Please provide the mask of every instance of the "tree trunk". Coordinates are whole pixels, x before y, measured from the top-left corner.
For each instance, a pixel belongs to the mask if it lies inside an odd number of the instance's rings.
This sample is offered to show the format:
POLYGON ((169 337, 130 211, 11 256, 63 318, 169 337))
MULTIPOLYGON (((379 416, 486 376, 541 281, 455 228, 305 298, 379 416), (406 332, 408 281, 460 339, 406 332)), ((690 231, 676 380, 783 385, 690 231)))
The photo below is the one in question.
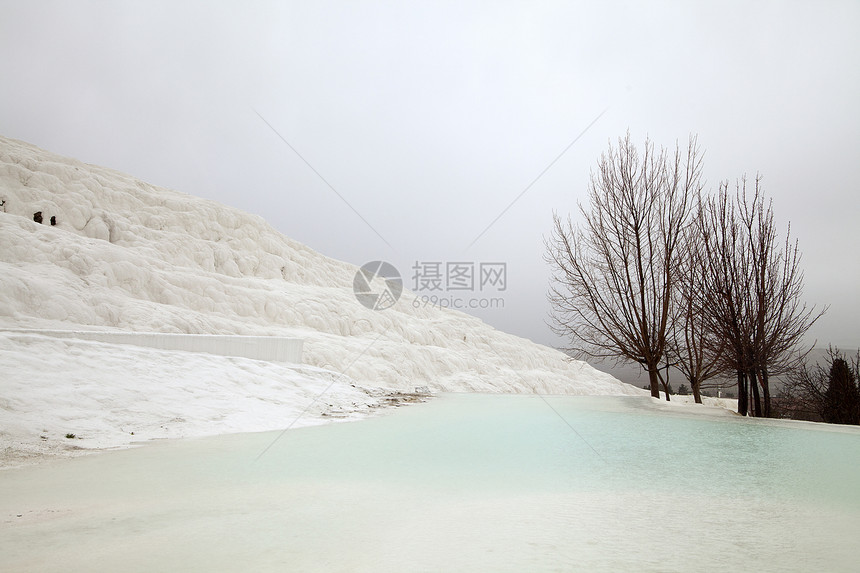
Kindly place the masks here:
POLYGON ((700 388, 700 381, 697 379, 690 379, 691 388, 694 396, 694 401, 698 404, 703 404, 702 400, 700 388))
POLYGON ((764 400, 764 417, 768 418, 772 417, 772 413, 771 396, 769 389, 769 378, 768 374, 767 367, 764 367, 761 372, 762 376, 762 385, 764 400))
POLYGON ((748 401, 746 381, 746 376, 742 369, 738 369, 737 372, 738 398, 738 413, 741 415, 746 416, 748 411, 748 401))
POLYGON ((752 411, 754 417, 762 417, 762 411, 759 388, 755 371, 754 370, 749 373, 748 379, 752 390, 753 398, 753 407, 752 411))
POLYGON ((654 398, 660 399, 660 375, 657 371, 657 367, 655 366, 648 365, 648 381, 651 385, 651 397, 654 398))
POLYGON ((660 398, 659 393, 659 375, 657 370, 658 366, 648 365, 648 370, 651 396, 655 398, 660 398))

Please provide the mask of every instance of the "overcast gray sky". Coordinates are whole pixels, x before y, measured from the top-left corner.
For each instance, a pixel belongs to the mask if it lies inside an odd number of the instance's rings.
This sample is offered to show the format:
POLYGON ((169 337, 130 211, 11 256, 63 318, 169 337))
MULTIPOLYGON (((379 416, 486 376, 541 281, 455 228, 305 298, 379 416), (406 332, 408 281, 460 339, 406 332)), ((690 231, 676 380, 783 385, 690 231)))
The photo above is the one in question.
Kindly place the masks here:
POLYGON ((698 133, 709 186, 760 172, 783 229, 788 220, 804 254, 807 301, 832 307, 812 333, 821 342, 860 347, 860 228, 860 3, 856 2, 252 2, 2 2, 0 9, 0 133, 65 155, 128 172, 145 180, 261 214, 280 231, 329 256, 357 264, 383 258, 398 267, 410 289, 414 262, 506 262, 508 283, 503 308, 476 313, 492 325, 551 345, 559 343, 545 326, 548 271, 541 254, 553 211, 574 212, 585 195, 589 172, 607 145, 629 130, 640 144, 646 136, 667 147, 698 133), (469 248, 469 244, 590 124, 585 134, 469 248), (274 133, 261 116, 337 190, 336 194, 274 133))

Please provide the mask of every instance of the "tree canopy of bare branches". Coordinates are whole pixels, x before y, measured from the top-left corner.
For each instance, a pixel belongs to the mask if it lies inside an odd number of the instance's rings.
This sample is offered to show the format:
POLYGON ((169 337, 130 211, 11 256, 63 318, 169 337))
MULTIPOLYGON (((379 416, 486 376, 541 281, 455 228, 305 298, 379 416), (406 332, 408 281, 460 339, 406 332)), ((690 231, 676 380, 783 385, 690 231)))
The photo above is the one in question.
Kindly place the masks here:
MULTIPOLYGON (((726 372, 726 368, 722 356, 726 342, 718 337, 708 324, 709 286, 705 269, 704 244, 695 224, 687 227, 684 239, 684 250, 678 268, 676 314, 672 322, 671 333, 669 340, 669 350, 675 360, 675 365, 688 380, 696 403, 702 403, 701 390, 703 383, 726 372)), ((698 195, 698 213, 701 214, 702 196, 698 195)))
POLYGON ((774 219, 772 202, 765 199, 760 186, 761 177, 757 177, 752 195, 747 193, 746 180, 739 181, 735 195, 730 194, 727 183, 721 184, 718 195, 703 200, 696 219, 696 232, 700 238, 704 287, 699 293, 698 307, 709 335, 704 341, 710 341, 712 353, 718 350, 712 346, 719 343, 724 368, 736 372, 738 383, 739 413, 760 416, 771 416, 769 376, 786 370, 796 358, 803 336, 824 311, 816 312, 802 301, 803 278, 798 243, 790 240, 790 229, 781 243, 774 219))
POLYGON ((638 362, 648 371, 651 395, 659 398, 660 365, 667 348, 667 336, 671 328, 679 258, 683 253, 682 242, 694 199, 702 188, 702 163, 695 137, 690 137, 686 150, 676 147, 673 153, 664 149, 657 150, 647 139, 640 155, 628 134, 601 156, 596 172, 592 172, 588 190, 588 207, 581 205, 582 225, 574 225, 569 217, 565 220, 554 214, 553 232, 546 242, 546 259, 553 271, 549 297, 551 305, 551 326, 556 333, 571 341, 570 349, 580 356, 618 359, 638 362))

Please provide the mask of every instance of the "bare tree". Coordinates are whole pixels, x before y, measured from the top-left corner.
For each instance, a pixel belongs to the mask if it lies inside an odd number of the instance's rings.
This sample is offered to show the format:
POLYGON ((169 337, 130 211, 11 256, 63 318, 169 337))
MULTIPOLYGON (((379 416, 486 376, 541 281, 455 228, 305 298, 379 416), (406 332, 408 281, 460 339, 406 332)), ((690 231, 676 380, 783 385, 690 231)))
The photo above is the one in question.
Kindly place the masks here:
MULTIPOLYGON (((695 225, 691 225, 687 230, 684 242, 684 254, 678 266, 676 316, 672 323, 672 329, 670 339, 670 352, 677 360, 674 364, 688 380, 696 403, 702 404, 701 389, 703 383, 724 373, 725 365, 722 354, 725 348, 725 340, 716 336, 709 326, 707 318, 707 310, 712 303, 713 294, 707 283, 704 250, 704 244, 695 225)), ((699 195, 698 201, 700 213, 702 200, 699 195)))
POLYGON ((823 418, 825 395, 828 381, 826 374, 819 365, 811 365, 805 360, 799 360, 795 367, 788 374, 777 398, 773 410, 778 417, 821 422, 823 418))
POLYGON ((579 204, 583 222, 579 227, 555 214, 553 231, 546 243, 546 259, 553 269, 549 298, 552 307, 551 326, 555 332, 571 341, 570 350, 580 356, 635 361, 648 371, 651 395, 658 398, 660 383, 669 392, 660 373, 660 363, 667 349, 667 337, 671 329, 673 299, 684 230, 688 222, 693 198, 702 189, 701 160, 695 137, 691 136, 685 153, 677 145, 673 155, 661 148, 658 153, 647 139, 641 157, 628 135, 601 156, 596 173, 592 172, 589 187, 589 209, 579 204))
POLYGON ((703 295, 706 304, 700 305, 706 329, 715 335, 710 341, 720 341, 725 369, 737 372, 739 411, 745 414, 747 410, 747 341, 749 337, 749 326, 746 321, 749 314, 743 305, 747 300, 746 294, 747 286, 742 235, 735 211, 735 206, 728 193, 726 184, 722 184, 718 196, 708 198, 702 202, 696 218, 696 223, 703 247, 703 268, 707 290, 703 295))
POLYGON ((830 346, 824 360, 817 363, 810 364, 808 357, 802 357, 794 367, 789 371, 774 410, 782 417, 814 421, 857 424, 860 419, 860 392, 856 384, 860 379, 860 350, 852 358, 844 354, 837 348, 830 346))
POLYGON ((705 200, 696 219, 696 226, 703 242, 705 283, 708 302, 701 307, 706 327, 713 335, 711 339, 712 352, 716 341, 723 346, 722 360, 724 368, 737 372, 739 413, 766 417, 771 415, 770 376, 787 370, 797 355, 803 336, 825 310, 817 313, 802 302, 803 273, 800 267, 801 258, 797 242, 792 242, 787 231, 784 244, 780 244, 771 201, 766 201, 761 191, 761 178, 757 176, 752 196, 747 195, 745 179, 738 183, 734 197, 730 196, 727 183, 721 184, 718 196, 705 200))

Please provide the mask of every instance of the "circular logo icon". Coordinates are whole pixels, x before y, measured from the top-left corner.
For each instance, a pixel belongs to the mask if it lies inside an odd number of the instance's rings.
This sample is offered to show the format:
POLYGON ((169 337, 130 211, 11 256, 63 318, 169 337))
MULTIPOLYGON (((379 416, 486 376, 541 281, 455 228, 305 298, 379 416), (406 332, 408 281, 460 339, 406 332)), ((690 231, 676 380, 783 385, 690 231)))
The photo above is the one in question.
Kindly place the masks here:
POLYGON ((353 288, 355 296, 360 303, 371 310, 384 310, 394 305, 401 296, 403 288, 401 276, 395 267, 386 261, 373 261, 365 264, 358 270, 354 278, 353 288))

